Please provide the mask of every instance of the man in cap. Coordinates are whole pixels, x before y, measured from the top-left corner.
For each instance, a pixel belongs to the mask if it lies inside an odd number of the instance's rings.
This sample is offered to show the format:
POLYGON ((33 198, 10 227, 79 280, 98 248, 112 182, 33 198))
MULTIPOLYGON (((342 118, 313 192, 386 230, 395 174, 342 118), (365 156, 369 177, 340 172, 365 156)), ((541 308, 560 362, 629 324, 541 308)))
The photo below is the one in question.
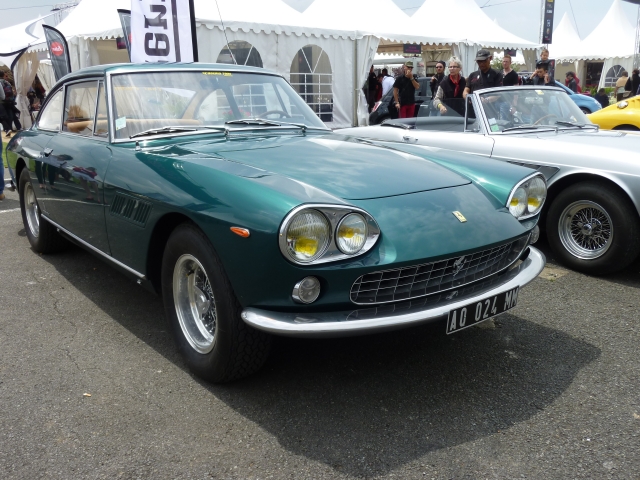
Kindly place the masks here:
POLYGON ((394 103, 399 112, 399 118, 410 118, 415 116, 415 91, 420 89, 420 84, 413 76, 413 62, 409 61, 404 66, 404 75, 398 78, 393 85, 393 89, 394 103))
POLYGON ((478 64, 479 70, 471 73, 467 80, 466 87, 462 96, 466 98, 468 94, 482 89, 503 86, 503 75, 491 68, 491 64, 492 56, 490 50, 482 49, 476 53, 476 63, 478 64))

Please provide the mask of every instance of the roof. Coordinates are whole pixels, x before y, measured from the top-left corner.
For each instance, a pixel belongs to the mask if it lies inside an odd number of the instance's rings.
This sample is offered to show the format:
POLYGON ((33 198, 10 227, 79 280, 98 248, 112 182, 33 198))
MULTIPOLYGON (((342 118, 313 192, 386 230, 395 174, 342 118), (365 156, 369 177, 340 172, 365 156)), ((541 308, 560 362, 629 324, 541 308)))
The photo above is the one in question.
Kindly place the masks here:
POLYGON ((553 43, 549 45, 550 57, 557 59, 564 58, 572 49, 575 50, 582 41, 569 15, 566 11, 559 24, 555 29, 553 33, 553 43))
POLYGON ((212 71, 243 72, 274 75, 278 74, 266 69, 254 67, 226 64, 204 63, 172 63, 168 64, 150 63, 141 64, 127 63, 114 64, 98 65, 84 68, 73 72, 60 79, 57 83, 85 77, 93 77, 105 75, 106 73, 115 74, 142 72, 152 70, 171 70, 182 71, 186 70, 201 71, 212 71))

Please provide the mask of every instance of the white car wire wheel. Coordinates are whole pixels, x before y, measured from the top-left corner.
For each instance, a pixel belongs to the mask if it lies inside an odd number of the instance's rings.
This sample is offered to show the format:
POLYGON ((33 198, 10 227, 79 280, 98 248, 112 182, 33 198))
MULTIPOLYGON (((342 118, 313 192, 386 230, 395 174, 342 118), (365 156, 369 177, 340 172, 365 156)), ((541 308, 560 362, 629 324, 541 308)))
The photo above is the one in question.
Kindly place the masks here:
POLYGON ((621 192, 614 187, 602 182, 582 182, 565 188, 553 201, 548 213, 546 226, 549 243, 559 260, 575 270, 590 274, 598 275, 612 273, 623 269, 634 261, 640 251, 640 220, 636 211, 629 199, 621 192))
POLYGON ((247 325, 240 317, 241 309, 221 264, 207 237, 197 226, 188 223, 179 226, 172 232, 165 248, 162 264, 162 290, 165 312, 178 348, 190 370, 199 377, 214 383, 223 383, 247 376, 259 369, 267 358, 271 340, 270 336, 247 325))

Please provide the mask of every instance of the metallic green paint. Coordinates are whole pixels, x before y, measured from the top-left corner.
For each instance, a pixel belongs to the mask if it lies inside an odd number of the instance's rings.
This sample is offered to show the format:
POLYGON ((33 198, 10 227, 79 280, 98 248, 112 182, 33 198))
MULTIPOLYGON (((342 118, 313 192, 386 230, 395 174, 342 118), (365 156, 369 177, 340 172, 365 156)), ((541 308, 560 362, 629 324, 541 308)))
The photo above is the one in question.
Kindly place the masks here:
MULTIPOLYGON (((513 186, 531 173, 530 169, 461 154, 451 154, 408 145, 389 144, 379 147, 348 137, 322 133, 268 133, 256 128, 251 135, 225 137, 211 133, 143 141, 109 144, 99 140, 86 140, 88 144, 79 148, 76 136, 57 135, 56 151, 80 149, 74 156, 99 155, 102 147, 106 166, 99 187, 105 203, 90 205, 93 210, 102 209, 104 223, 98 226, 95 215, 82 217, 88 223, 81 228, 104 228, 111 257, 146 275, 156 271, 162 256, 149 253, 153 238, 167 238, 167 220, 193 222, 205 232, 221 260, 241 305, 282 311, 331 310, 352 307, 348 294, 355 279, 366 272, 428 262, 479 251, 527 234, 536 222, 519 223, 504 206, 513 186), (278 234, 282 220, 293 208, 307 203, 350 204, 367 210, 381 226, 381 238, 371 251, 354 259, 316 266, 297 266, 285 260, 278 247, 278 234), (116 193, 127 194, 151 203, 150 214, 145 225, 137 225, 110 212, 116 193), (319 278, 323 288, 319 300, 310 307, 292 303, 292 287, 308 274, 319 278), (233 225, 251 230, 250 238, 242 238, 229 231, 233 225), (451 212, 460 210, 469 222, 462 224, 451 212)), ((44 165, 42 151, 54 135, 34 129, 16 135, 9 145, 8 160, 13 169, 25 163, 35 185, 44 165)), ((152 67, 130 66, 94 67, 71 77, 108 71, 141 70, 152 67)), ((45 212, 51 202, 46 190, 35 189, 45 212)), ((162 68, 204 68, 179 65, 162 68)))

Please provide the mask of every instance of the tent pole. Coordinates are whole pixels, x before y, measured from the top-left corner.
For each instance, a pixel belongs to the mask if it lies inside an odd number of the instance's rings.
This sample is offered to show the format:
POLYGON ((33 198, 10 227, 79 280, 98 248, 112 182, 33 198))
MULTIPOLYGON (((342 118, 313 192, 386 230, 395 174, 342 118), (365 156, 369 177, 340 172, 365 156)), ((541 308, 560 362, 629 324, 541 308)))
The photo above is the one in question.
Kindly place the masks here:
POLYGON ((354 40, 354 64, 353 68, 354 82, 353 112, 352 126, 357 127, 359 122, 358 121, 358 113, 359 93, 359 89, 358 82, 359 84, 358 73, 359 69, 358 64, 358 41, 356 37, 354 40))

